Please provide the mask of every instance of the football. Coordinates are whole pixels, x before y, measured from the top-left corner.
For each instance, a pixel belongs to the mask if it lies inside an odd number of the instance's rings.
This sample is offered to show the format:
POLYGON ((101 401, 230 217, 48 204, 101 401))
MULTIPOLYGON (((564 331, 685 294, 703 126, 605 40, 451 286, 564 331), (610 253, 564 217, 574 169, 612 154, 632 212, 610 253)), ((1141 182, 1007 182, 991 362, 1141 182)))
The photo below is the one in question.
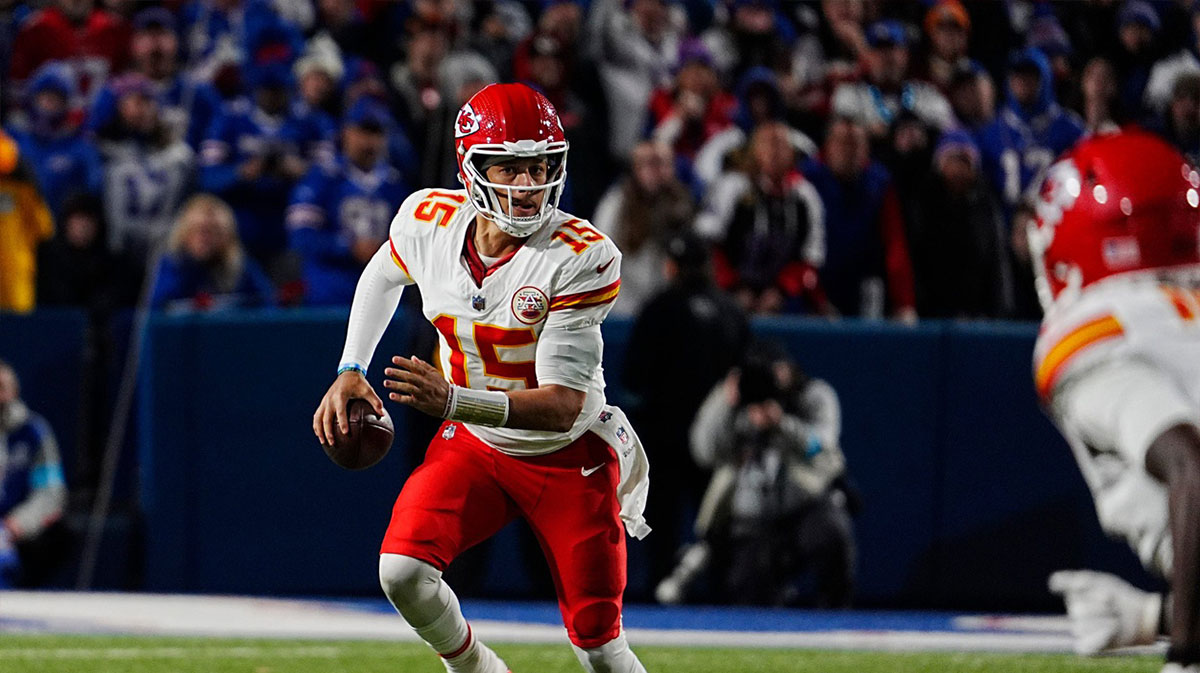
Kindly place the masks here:
POLYGON ((335 440, 333 445, 321 444, 324 451, 335 464, 348 470, 361 470, 371 467, 384 458, 390 449, 394 438, 394 427, 390 416, 385 413, 382 417, 377 416, 369 402, 358 397, 349 401, 347 409, 349 431, 343 435, 335 424, 335 440))

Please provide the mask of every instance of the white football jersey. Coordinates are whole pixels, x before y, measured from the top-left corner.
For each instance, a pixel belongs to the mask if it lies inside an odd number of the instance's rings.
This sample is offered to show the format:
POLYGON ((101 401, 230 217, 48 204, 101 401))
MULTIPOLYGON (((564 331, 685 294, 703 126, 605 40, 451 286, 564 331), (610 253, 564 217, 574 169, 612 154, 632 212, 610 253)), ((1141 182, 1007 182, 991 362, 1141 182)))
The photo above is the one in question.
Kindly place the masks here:
POLYGON ((512 429, 465 424, 472 433, 501 451, 516 455, 536 455, 552 452, 574 441, 594 424, 605 404, 603 373, 599 365, 584 384, 535 362, 538 340, 545 329, 571 330, 598 325, 606 317, 619 291, 621 255, 614 243, 582 220, 556 210, 550 220, 531 235, 517 251, 487 268, 475 250, 469 231, 477 216, 464 190, 425 189, 408 196, 392 222, 389 236, 393 262, 421 289, 424 314, 438 331, 441 372, 454 384, 475 389, 522 390, 553 382, 586 391, 585 405, 569 433, 512 429))
POLYGON ((1147 567, 1168 573, 1171 560, 1165 488, 1145 471, 1145 454, 1155 439, 1171 426, 1188 422, 1200 424, 1200 292, 1145 276, 1113 278, 1086 289, 1076 301, 1047 314, 1035 348, 1035 379, 1039 394, 1047 403, 1058 426, 1067 439, 1096 502, 1100 522, 1108 533, 1127 538, 1147 567))

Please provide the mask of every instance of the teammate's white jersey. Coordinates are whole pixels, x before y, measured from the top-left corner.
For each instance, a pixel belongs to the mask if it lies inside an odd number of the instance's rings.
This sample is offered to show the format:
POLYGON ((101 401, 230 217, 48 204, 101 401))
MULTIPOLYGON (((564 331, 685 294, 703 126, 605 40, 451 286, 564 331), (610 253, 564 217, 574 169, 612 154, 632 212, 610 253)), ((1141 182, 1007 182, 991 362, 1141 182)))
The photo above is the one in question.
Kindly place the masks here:
MULTIPOLYGON (((393 261, 421 291, 424 314, 438 331, 440 366, 447 379, 458 385, 477 389, 518 390, 554 383, 587 392, 583 409, 568 433, 467 425, 471 432, 500 451, 520 455, 545 454, 567 445, 595 424, 605 403, 603 374, 599 365, 601 352, 587 353, 574 360, 596 363, 587 373, 551 366, 534 358, 550 341, 538 347, 545 330, 577 330, 597 327, 607 315, 619 291, 621 254, 613 243, 586 222, 559 211, 510 256, 489 266, 481 260, 468 233, 477 215, 463 190, 426 189, 414 193, 404 202, 391 224, 390 242, 393 261)), ((552 348, 570 350, 590 341, 554 340, 552 348)), ((571 359, 572 353, 556 353, 556 360, 571 359)), ((603 349, 598 337, 594 342, 597 352, 603 349)))
POLYGON ((1122 277, 1107 280, 1085 290, 1075 302, 1047 313, 1035 350, 1035 379, 1039 393, 1048 404, 1058 427, 1067 439, 1096 502, 1100 522, 1108 533, 1126 538, 1147 567, 1166 574, 1172 565, 1165 488, 1147 473, 1144 460, 1148 448, 1161 433, 1175 425, 1188 422, 1200 424, 1200 292, 1150 277, 1122 277))

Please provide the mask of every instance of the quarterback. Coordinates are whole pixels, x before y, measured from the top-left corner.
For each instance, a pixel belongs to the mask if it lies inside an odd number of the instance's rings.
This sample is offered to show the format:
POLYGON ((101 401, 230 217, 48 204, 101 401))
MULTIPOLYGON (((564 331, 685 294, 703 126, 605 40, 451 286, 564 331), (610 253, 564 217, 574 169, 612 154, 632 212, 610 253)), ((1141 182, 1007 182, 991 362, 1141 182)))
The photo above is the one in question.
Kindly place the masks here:
POLYGON ((384 384, 392 400, 446 420, 396 500, 381 548, 379 571, 382 588, 399 613, 440 656, 448 672, 504 673, 509 669, 494 652, 475 638, 442 574, 459 553, 489 537, 516 517, 524 517, 536 534, 550 567, 568 637, 584 669, 594 673, 633 673, 645 670, 628 646, 621 625, 622 595, 626 581, 625 531, 638 538, 649 532, 642 516, 647 490, 648 467, 642 446, 621 410, 605 405, 600 326, 619 291, 621 254, 613 243, 584 222, 556 209, 566 179, 567 144, 557 113, 544 96, 521 84, 496 84, 479 91, 460 109, 454 133, 462 190, 425 189, 410 195, 392 221, 389 239, 365 268, 356 288, 339 373, 313 417, 316 436, 332 443, 335 423, 344 430, 346 401, 364 397, 381 413, 383 404, 363 375, 406 285, 420 285, 424 314, 439 333, 440 368, 414 357, 393 357, 384 384))
POLYGON ((1170 638, 1165 672, 1200 673, 1200 358, 1200 274, 1200 173, 1163 141, 1137 130, 1085 139, 1048 169, 1037 200, 1035 224, 1028 231, 1039 291, 1046 314, 1035 349, 1036 388, 1070 446, 1094 499, 1100 523, 1107 533, 1128 541, 1146 568, 1166 578, 1171 588, 1167 596, 1142 592, 1114 576, 1086 571, 1062 571, 1051 576, 1050 588, 1064 597, 1079 653, 1092 654, 1108 649, 1154 642, 1161 632, 1170 638))

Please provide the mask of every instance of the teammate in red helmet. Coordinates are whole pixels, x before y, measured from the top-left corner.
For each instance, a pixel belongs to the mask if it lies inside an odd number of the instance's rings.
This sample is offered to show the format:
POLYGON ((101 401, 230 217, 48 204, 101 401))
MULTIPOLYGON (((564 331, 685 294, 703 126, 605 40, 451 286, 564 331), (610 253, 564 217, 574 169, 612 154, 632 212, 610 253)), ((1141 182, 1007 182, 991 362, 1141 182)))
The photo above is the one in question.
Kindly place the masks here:
POLYGON ((1085 139, 1048 169, 1036 201, 1036 221, 1028 233, 1045 317, 1035 350, 1036 387, 1071 448, 1094 498, 1102 528, 1129 543, 1145 566, 1170 582, 1170 599, 1141 591, 1111 575, 1087 571, 1060 571, 1050 578, 1051 589, 1064 596, 1079 653, 1092 654, 1109 649, 1154 642, 1160 633, 1170 635, 1166 671, 1200 673, 1200 356, 1200 172, 1162 140, 1137 130, 1085 139))
POLYGON ((584 221, 556 209, 566 178, 567 143, 556 112, 544 96, 519 83, 484 87, 461 108, 456 121, 455 144, 463 190, 425 189, 408 197, 391 223, 390 237, 364 270, 356 290, 339 373, 313 417, 316 437, 331 443, 335 424, 346 430, 346 401, 365 397, 382 413, 383 404, 363 375, 406 285, 420 285, 423 311, 439 334, 440 368, 413 357, 394 357, 385 372, 390 399, 445 420, 421 464, 403 486, 382 544, 379 569, 382 586, 395 607, 453 672, 504 673, 508 667, 474 636, 442 574, 456 556, 520 516, 528 522, 542 545, 553 579, 568 636, 584 669, 594 673, 639 673, 645 670, 626 642, 620 619, 626 576, 625 532, 639 538, 650 532, 642 516, 648 486, 646 453, 621 409, 605 404, 600 327, 620 289, 620 253, 614 244, 584 221))

